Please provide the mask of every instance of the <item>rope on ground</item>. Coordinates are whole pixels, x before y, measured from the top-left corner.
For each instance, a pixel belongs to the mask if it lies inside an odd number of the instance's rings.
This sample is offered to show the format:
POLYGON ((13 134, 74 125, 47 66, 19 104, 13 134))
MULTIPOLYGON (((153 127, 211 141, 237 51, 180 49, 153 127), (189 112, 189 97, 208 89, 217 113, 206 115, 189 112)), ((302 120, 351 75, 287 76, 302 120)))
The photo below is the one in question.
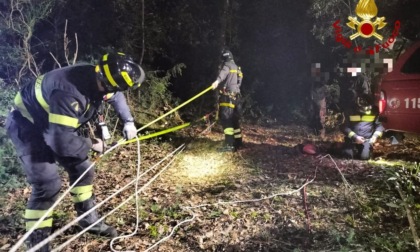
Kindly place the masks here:
POLYGON ((192 216, 192 217, 183 221, 179 223, 172 229, 171 233, 154 244, 144 251, 145 252, 146 252, 150 251, 156 247, 161 243, 167 240, 174 235, 175 231, 179 228, 178 227, 188 222, 192 222, 196 217, 196 215, 191 211, 189 211, 192 216))
POLYGON ((330 154, 326 154, 328 155, 325 155, 320 158, 321 160, 321 161, 325 158, 329 158, 333 163, 335 168, 339 173, 341 177, 344 184, 348 190, 352 193, 359 204, 362 204, 359 199, 358 195, 357 194, 353 189, 351 185, 349 184, 344 175, 339 168, 337 164, 330 154))
MULTIPOLYGON (((141 158, 140 145, 140 141, 138 137, 136 137, 137 143, 137 155, 138 159, 137 164, 135 188, 135 195, 136 215, 136 222, 135 229, 131 234, 123 235, 116 237, 111 240, 110 247, 112 251, 116 252, 120 252, 120 250, 116 250, 112 247, 114 247, 113 242, 118 239, 128 238, 133 236, 138 232, 139 222, 139 206, 138 191, 138 187, 140 171, 141 158)), ((136 252, 134 251, 126 251, 129 252, 136 252)))
POLYGON ((210 206, 213 206, 221 204, 225 205, 230 204, 245 203, 261 201, 269 199, 275 197, 283 195, 290 195, 299 192, 309 184, 313 182, 315 180, 317 172, 317 168, 315 171, 314 177, 309 181, 308 180, 301 186, 297 189, 292 191, 282 193, 278 193, 270 196, 258 199, 243 200, 239 201, 220 202, 212 204, 204 204, 195 206, 187 207, 180 207, 183 209, 189 212, 192 216, 192 217, 183 221, 179 223, 174 227, 169 235, 163 238, 153 245, 143 252, 147 252, 150 251, 164 241, 169 239, 175 232, 175 231, 179 226, 184 224, 188 222, 192 222, 196 217, 196 214, 191 210, 193 209, 210 206))
POLYGON ((314 177, 309 181, 308 180, 301 186, 298 189, 291 191, 280 193, 274 194, 270 196, 258 199, 242 200, 238 201, 220 202, 215 203, 211 204, 204 204, 195 206, 185 207, 180 207, 183 209, 188 211, 192 216, 190 219, 187 219, 179 223, 174 227, 169 235, 163 238, 143 252, 148 252, 150 251, 164 241, 170 238, 175 232, 175 231, 179 226, 185 224, 183 223, 192 222, 196 217, 196 213, 195 215, 193 211, 192 213, 192 209, 200 208, 210 206, 221 205, 221 204, 225 205, 230 204, 245 203, 256 202, 265 200, 273 198, 278 196, 285 195, 290 195, 299 192, 309 184, 313 182, 315 180, 317 172, 317 168, 315 171, 314 177))
POLYGON ((325 158, 329 158, 333 163, 335 167, 341 176, 342 179, 345 185, 348 189, 352 189, 351 185, 348 183, 345 177, 339 168, 337 164, 330 154, 326 154, 328 155, 325 155, 321 157, 320 156, 321 161, 325 158))
MULTIPOLYGON (((30 230, 25 233, 11 249, 9 252, 16 252, 17 250, 24 242, 30 235, 45 219, 54 209, 70 192, 83 177, 95 164, 99 159, 124 143, 124 139, 120 139, 117 144, 113 146, 105 152, 98 157, 97 159, 92 161, 92 163, 80 177, 65 191, 47 211, 33 226, 30 230)), ((138 132, 149 126, 170 114, 176 111, 187 104, 209 91, 212 90, 212 85, 198 94, 183 103, 177 107, 168 112, 137 130, 138 132)), ((35 251, 35 249, 32 249, 28 251, 35 251)), ((92 211, 88 211, 86 215, 91 212, 92 211)), ((93 211, 92 209, 97 209, 95 208, 90 209, 93 211)), ((35 246, 39 248, 41 247, 35 246)), ((45 239, 46 240, 49 238, 45 239)))
POLYGON ((234 201, 223 201, 215 203, 209 204, 203 204, 195 206, 186 207, 182 207, 187 210, 189 209, 193 209, 211 206, 221 205, 225 205, 243 203, 257 202, 273 198, 278 196, 282 196, 289 195, 300 192, 303 188, 314 181, 316 177, 317 172, 317 168, 315 171, 314 177, 310 180, 306 182, 297 189, 290 191, 273 194, 273 195, 261 198, 255 199, 242 200, 234 201))
POLYGON ((63 200, 66 195, 70 193, 70 192, 89 170, 94 166, 95 162, 93 162, 79 178, 63 193, 61 197, 59 197, 56 201, 46 212, 34 225, 31 229, 26 232, 11 249, 9 252, 15 252, 24 242, 37 227, 38 229, 39 224, 43 221, 44 221, 46 217, 50 215, 50 214, 57 205, 63 200))
POLYGON ((156 243, 148 249, 144 251, 146 252, 149 251, 160 243, 167 239, 174 234, 174 231, 178 226, 187 222, 192 222, 196 217, 196 216, 192 211, 192 209, 200 208, 204 207, 220 205, 236 204, 241 203, 245 203, 256 202, 265 200, 273 198, 279 196, 290 195, 296 193, 301 192, 301 190, 305 189, 307 185, 311 184, 316 178, 318 167, 316 167, 313 178, 310 180, 306 179, 305 183, 299 187, 300 188, 291 191, 279 193, 274 194, 270 196, 257 199, 242 200, 236 201, 219 202, 211 204, 203 204, 194 206, 186 207, 180 207, 183 209, 188 211, 193 217, 189 219, 185 220, 174 227, 172 231, 169 235, 162 239, 157 243, 156 243))
MULTIPOLYGON (((114 193, 106 198, 106 199, 102 201, 97 203, 94 207, 63 227, 52 234, 37 245, 32 249, 27 252, 33 252, 40 248, 44 245, 51 241, 59 235, 61 234, 87 215, 91 212, 95 210, 130 186, 143 176, 149 172, 162 163, 170 157, 175 155, 178 151, 184 147, 183 144, 176 149, 147 170, 143 173, 137 178, 133 180, 123 187, 118 190, 114 193)), ((81 231, 87 232, 86 231, 92 226, 90 226, 81 231)))
MULTIPOLYGON (((124 205, 132 199, 133 199, 133 195, 129 197, 124 201, 105 215, 100 218, 95 222, 86 228, 58 247, 52 250, 52 252, 55 252, 60 250, 66 246, 84 233, 88 231, 90 228, 94 226, 101 221, 105 219, 105 218, 113 213, 124 205)), ((165 167, 154 176, 143 186, 138 191, 138 193, 142 192, 145 189, 164 172, 172 164, 175 159, 175 155, 165 166, 165 167)), ((184 144, 177 148, 177 150, 181 149, 180 150, 178 154, 183 151, 183 150, 185 146, 184 144)))

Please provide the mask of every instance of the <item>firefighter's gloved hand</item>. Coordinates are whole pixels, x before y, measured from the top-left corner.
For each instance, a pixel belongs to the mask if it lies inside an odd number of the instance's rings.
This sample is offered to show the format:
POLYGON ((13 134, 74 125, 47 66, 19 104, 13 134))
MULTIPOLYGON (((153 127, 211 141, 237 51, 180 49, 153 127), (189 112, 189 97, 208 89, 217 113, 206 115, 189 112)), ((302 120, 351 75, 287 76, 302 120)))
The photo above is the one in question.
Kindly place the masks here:
POLYGON ((103 141, 99 138, 93 138, 92 140, 91 138, 92 144, 92 145, 91 149, 96 152, 101 153, 103 153, 105 149, 105 145, 103 141))
POLYGON ((354 142, 358 144, 363 144, 366 140, 364 137, 360 136, 358 136, 358 135, 354 137, 354 142))
POLYGON ((137 135, 137 130, 134 124, 134 122, 127 122, 124 124, 123 133, 124 137, 127 141, 128 140, 135 138, 137 135))
POLYGON ((212 85, 211 84, 213 90, 217 88, 219 83, 219 81, 217 80, 213 82, 212 85))
POLYGON ((374 135, 370 138, 369 143, 372 144, 376 143, 377 139, 377 136, 374 135))

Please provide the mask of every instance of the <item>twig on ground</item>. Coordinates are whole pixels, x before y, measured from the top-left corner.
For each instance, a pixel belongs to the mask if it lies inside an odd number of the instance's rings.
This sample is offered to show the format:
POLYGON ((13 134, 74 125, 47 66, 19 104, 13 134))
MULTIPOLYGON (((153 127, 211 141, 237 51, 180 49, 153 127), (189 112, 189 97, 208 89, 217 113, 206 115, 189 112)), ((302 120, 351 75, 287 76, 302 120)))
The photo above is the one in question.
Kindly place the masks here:
POLYGON ((412 215, 411 210, 406 202, 404 195, 401 189, 397 186, 396 188, 402 200, 406 213, 410 228, 413 238, 416 247, 416 251, 419 252, 420 252, 420 240, 417 234, 416 228, 413 216, 412 215))
MULTIPOLYGON (((307 197, 306 186, 303 186, 301 193, 302 191, 303 205, 304 209, 306 218, 306 223, 308 232, 311 234, 312 232, 311 228, 310 215, 307 202, 307 197)), ((309 180, 307 179, 306 179, 305 183, 309 180)))

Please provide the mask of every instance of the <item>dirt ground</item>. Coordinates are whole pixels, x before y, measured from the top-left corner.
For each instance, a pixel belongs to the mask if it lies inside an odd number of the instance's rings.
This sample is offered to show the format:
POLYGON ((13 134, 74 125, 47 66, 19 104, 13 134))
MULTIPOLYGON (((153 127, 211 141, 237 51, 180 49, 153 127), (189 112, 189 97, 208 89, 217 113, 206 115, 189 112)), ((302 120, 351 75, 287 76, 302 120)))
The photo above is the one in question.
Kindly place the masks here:
MULTIPOLYGON (((106 222, 115 226, 122 235, 134 235, 113 241, 113 249, 120 251, 178 251, 393 251, 415 251, 414 236, 404 203, 412 198, 411 216, 414 221, 414 229, 420 233, 418 197, 406 194, 405 201, 395 188, 395 171, 410 166, 418 167, 420 156, 419 138, 410 135, 398 144, 392 145, 388 139, 382 139, 376 145, 373 159, 369 161, 348 160, 329 154, 335 142, 343 141, 340 132, 329 132, 326 139, 321 140, 305 127, 294 125, 258 125, 248 124, 243 126, 244 148, 234 153, 220 153, 216 150, 222 143, 223 136, 219 126, 214 127, 211 132, 202 133, 203 128, 188 129, 180 134, 141 142, 139 152, 136 143, 122 146, 98 161, 95 185, 95 192, 98 203, 132 182, 128 189, 118 194, 98 209, 102 216, 114 209, 113 213, 106 218, 106 222), (302 146, 308 143, 315 144, 317 153, 313 155, 302 153, 302 146), (137 202, 135 198, 135 176, 149 171, 139 179, 137 202), (171 156, 167 156, 179 147, 180 151, 171 156), (118 205, 128 199, 127 203, 118 209, 118 205), (141 160, 139 173, 137 162, 141 160)), ((22 214, 30 191, 29 187, 10 191, 1 210, 0 233, 0 251, 8 251, 24 233, 22 214)), ((109 239, 99 238, 90 234, 84 234, 64 247, 61 251, 112 251, 109 239)), ((56 232, 76 217, 69 197, 65 197, 54 213, 54 227, 56 232)), ((74 225, 52 241, 52 247, 56 248, 76 235, 78 230, 74 225)))

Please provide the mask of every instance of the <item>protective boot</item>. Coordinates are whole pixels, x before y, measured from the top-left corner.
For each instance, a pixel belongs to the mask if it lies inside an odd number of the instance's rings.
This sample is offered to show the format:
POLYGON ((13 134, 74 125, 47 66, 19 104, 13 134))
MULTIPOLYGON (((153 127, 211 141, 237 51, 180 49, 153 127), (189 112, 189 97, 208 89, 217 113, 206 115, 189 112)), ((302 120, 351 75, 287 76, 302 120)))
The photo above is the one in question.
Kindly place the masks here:
POLYGON ((220 152, 235 152, 236 150, 235 146, 231 145, 225 145, 222 147, 217 149, 219 153, 220 152))
POLYGON ((225 138, 223 147, 217 149, 218 152, 235 152, 236 150, 235 145, 235 141, 234 136, 229 134, 225 134, 225 138))
MULTIPOLYGON (((45 239, 49 236, 51 232, 51 228, 47 227, 49 228, 44 228, 36 229, 31 233, 25 242, 26 247, 28 251, 34 247, 39 243, 45 239)), ((39 252, 47 252, 51 251, 50 248, 49 244, 47 242, 47 244, 41 247, 41 248, 35 251, 39 252)))
MULTIPOLYGON (((88 232, 94 234, 101 236, 108 237, 116 237, 118 234, 115 228, 106 224, 102 221, 101 221, 89 229, 88 232)), ((77 203, 75 203, 75 208, 77 212, 78 216, 80 216, 95 206, 95 203, 93 197, 85 201, 77 203)), ((85 228, 96 222, 100 217, 95 209, 87 215, 82 219, 79 221, 79 225, 83 228, 85 228)))
POLYGON ((237 150, 242 148, 243 146, 242 138, 235 138, 235 142, 234 146, 237 150))
POLYGON ((234 129, 234 145, 236 149, 240 149, 241 148, 243 143, 242 138, 242 136, 241 129, 238 127, 234 129))

